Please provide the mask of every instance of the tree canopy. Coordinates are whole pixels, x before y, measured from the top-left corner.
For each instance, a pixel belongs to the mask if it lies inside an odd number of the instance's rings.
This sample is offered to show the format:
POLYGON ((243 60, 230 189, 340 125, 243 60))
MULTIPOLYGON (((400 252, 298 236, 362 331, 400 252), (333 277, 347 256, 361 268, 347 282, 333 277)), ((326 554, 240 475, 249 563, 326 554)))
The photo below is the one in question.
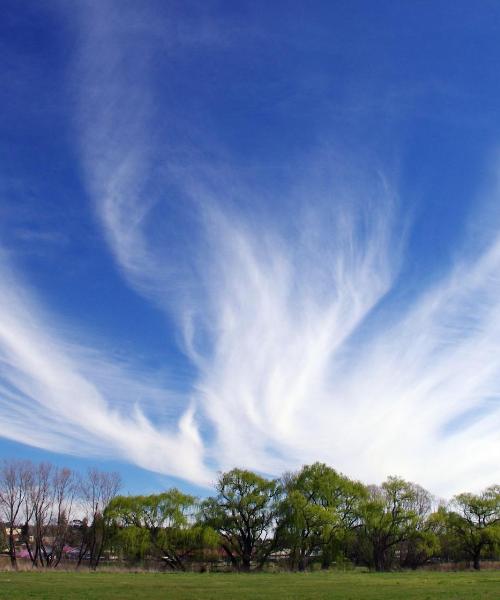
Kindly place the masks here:
POLYGON ((248 470, 234 469, 226 473, 221 474, 215 486, 216 496, 208 499, 202 503, 201 512, 204 522, 219 533, 222 547, 234 566, 245 571, 250 569, 252 561, 256 561, 261 566, 273 548, 272 537, 276 503, 279 493, 278 481, 266 479, 248 470))

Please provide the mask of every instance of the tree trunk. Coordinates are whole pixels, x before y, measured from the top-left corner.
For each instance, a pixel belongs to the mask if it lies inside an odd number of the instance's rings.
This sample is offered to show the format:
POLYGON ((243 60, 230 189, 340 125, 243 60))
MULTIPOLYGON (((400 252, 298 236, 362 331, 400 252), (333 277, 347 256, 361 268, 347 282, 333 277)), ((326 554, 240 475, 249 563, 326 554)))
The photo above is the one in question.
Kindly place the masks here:
POLYGON ((251 568, 252 548, 249 543, 246 543, 243 549, 243 551, 241 555, 241 570, 245 572, 249 572, 251 568))
POLYGON ((298 565, 298 569, 300 572, 304 572, 306 570, 307 562, 307 558, 305 554, 301 552, 299 556, 298 565))
POLYGON ((327 556, 326 557, 322 557, 321 569, 323 570, 327 570, 330 569, 332 562, 332 561, 331 557, 327 556))
POLYGON ((384 550, 376 546, 375 546, 373 550, 373 558, 375 570, 378 572, 384 571, 386 567, 385 554, 384 550))
POLYGON ((227 556, 230 560, 232 566, 234 570, 238 570, 238 561, 236 557, 233 553, 230 548, 227 544, 223 543, 222 546, 223 550, 225 551, 227 556))
POLYGON ((11 566, 14 570, 17 570, 18 566, 17 564, 16 551, 14 538, 14 534, 12 526, 10 527, 9 536, 9 554, 10 558, 11 566))
POLYGON ((247 555, 243 555, 242 558, 241 566, 241 570, 245 572, 249 572, 250 570, 251 564, 251 560, 249 556, 247 555))
POLYGON ((478 552, 476 552, 473 557, 473 568, 476 570, 480 570, 480 551, 478 552))
POLYGON ((84 556, 87 552, 88 550, 88 545, 86 542, 85 544, 83 540, 82 541, 79 551, 78 560, 76 566, 77 570, 80 566, 82 562, 84 556))

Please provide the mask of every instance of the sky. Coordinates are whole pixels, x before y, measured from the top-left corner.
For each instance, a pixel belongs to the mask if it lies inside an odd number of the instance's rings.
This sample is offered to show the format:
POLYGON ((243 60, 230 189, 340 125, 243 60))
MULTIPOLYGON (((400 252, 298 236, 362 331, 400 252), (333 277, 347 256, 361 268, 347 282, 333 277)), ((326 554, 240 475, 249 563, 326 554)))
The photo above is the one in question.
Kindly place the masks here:
POLYGON ((52 461, 82 470, 92 466, 121 472, 126 492, 157 491, 173 484, 205 496, 220 471, 238 466, 272 477, 318 460, 369 484, 397 474, 446 497, 499 482, 500 468, 500 4, 492 1, 379 1, 247 2, 120 0, 50 1, 1 0, 0 15, 0 457, 52 461))

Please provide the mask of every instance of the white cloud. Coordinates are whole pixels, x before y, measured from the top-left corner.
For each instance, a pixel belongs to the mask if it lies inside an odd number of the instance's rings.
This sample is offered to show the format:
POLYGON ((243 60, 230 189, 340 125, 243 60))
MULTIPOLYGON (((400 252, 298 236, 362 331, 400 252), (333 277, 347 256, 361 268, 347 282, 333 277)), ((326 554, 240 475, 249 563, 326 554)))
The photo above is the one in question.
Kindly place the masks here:
MULTIPOLYGON (((185 478, 200 483, 209 482, 209 475, 203 464, 203 447, 196 428, 191 410, 185 410, 177 425, 173 423, 167 428, 154 427, 136 402, 142 396, 148 400, 159 396, 159 389, 136 380, 136 372, 124 371, 119 361, 110 356, 92 351, 69 342, 62 337, 56 324, 50 324, 50 317, 43 313, 26 288, 15 277, 1 255, 0 272, 0 375, 2 398, 0 405, 0 428, 4 437, 50 450, 86 456, 106 456, 128 460, 144 468, 185 478), (120 397, 120 403, 109 401, 120 397), (178 461, 182 455, 182 466, 178 461)), ((169 392, 163 392, 165 407, 163 413, 168 412, 169 392)))
MULTIPOLYGON (((191 304, 179 320, 191 358, 200 370, 194 393, 197 410, 215 431, 214 441, 207 446, 207 456, 223 470, 236 464, 274 474, 309 461, 322 460, 366 481, 381 480, 392 472, 416 480, 441 494, 488 485, 495 477, 499 446, 500 407, 498 402, 500 361, 495 355, 500 324, 500 289, 496 274, 500 267, 500 243, 495 241, 484 254, 466 259, 425 292, 411 298, 403 309, 384 304, 384 297, 395 285, 402 245, 397 238, 394 194, 384 182, 374 181, 370 187, 351 185, 309 205, 305 196, 294 205, 303 207, 291 219, 298 235, 283 234, 283 226, 270 220, 253 220, 223 208, 204 210, 206 230, 200 242, 206 252, 200 261, 191 304), (373 200, 365 207, 362 201, 366 196, 373 200), (374 307, 379 313, 370 320, 374 307)), ((134 270, 121 261, 121 266, 133 282, 136 270, 148 274, 153 299, 172 292, 174 286, 155 265, 168 262, 168 256, 136 257, 134 270)), ((133 251, 119 231, 122 213, 116 223, 102 214, 107 236, 133 251)), ((133 233, 141 239, 147 239, 148 218, 133 233)), ((197 185, 198 204, 203 192, 197 185)), ((306 188, 315 189, 314 180, 306 188)))
MULTIPOLYGON (((78 124, 86 183, 110 248, 123 274, 132 287, 173 316, 184 337, 184 348, 199 371, 177 431, 164 432, 152 425, 140 411, 124 416, 95 385, 100 373, 77 352, 69 359, 62 342, 37 319, 30 321, 17 296, 2 303, 2 354, 11 374, 0 416, 18 439, 29 434, 31 442, 78 453, 78 442, 120 453, 141 466, 200 481, 207 478, 202 461, 221 469, 239 465, 274 474, 313 460, 324 460, 351 475, 371 482, 395 473, 417 481, 438 493, 447 494, 488 485, 496 476, 500 442, 500 361, 498 350, 500 323, 500 241, 494 240, 482 255, 470 254, 425 292, 413 296, 403 308, 385 298, 395 287, 404 246, 395 190, 381 177, 358 177, 360 171, 344 179, 316 174, 332 167, 326 159, 295 183, 296 192, 275 210, 259 201, 257 192, 212 164, 189 175, 172 169, 187 212, 196 212, 196 221, 180 260, 166 233, 172 227, 163 213, 165 169, 157 169, 165 150, 154 129, 155 105, 147 68, 150 47, 147 42, 129 45, 127 16, 91 15, 83 26, 83 43, 76 71, 80 79, 78 124), (39 427, 27 424, 28 405, 35 397, 39 427), (195 421, 213 432, 202 445, 195 421), (255 212, 239 209, 255 202, 255 212), (231 202, 223 196, 230 188, 231 202)), ((124 389, 131 379, 122 369, 116 379, 124 389)))

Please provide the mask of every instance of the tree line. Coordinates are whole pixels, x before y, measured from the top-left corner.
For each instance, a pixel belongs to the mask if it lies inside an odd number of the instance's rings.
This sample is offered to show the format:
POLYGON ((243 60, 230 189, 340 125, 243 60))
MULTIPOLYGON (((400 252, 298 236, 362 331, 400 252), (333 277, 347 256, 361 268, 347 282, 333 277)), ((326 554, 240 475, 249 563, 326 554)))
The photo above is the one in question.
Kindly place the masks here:
POLYGON ((128 565, 161 564, 171 570, 204 569, 211 564, 224 562, 235 570, 259 570, 272 563, 293 570, 306 570, 314 565, 326 569, 334 565, 364 565, 380 572, 398 568, 416 568, 430 563, 468 561, 476 569, 480 569, 482 559, 500 559, 500 485, 493 485, 478 494, 462 493, 447 502, 437 500, 423 487, 398 477, 390 477, 380 485, 364 485, 321 463, 306 465, 277 479, 269 479, 248 470, 236 469, 219 474, 212 497, 200 499, 174 488, 157 494, 143 495, 119 495, 121 483, 118 475, 93 469, 83 476, 47 463, 35 464, 23 461, 4 461, 0 471, 0 546, 15 569, 20 556, 30 561, 34 567, 56 567, 70 556, 76 565, 97 569, 102 559, 117 560, 128 565))

